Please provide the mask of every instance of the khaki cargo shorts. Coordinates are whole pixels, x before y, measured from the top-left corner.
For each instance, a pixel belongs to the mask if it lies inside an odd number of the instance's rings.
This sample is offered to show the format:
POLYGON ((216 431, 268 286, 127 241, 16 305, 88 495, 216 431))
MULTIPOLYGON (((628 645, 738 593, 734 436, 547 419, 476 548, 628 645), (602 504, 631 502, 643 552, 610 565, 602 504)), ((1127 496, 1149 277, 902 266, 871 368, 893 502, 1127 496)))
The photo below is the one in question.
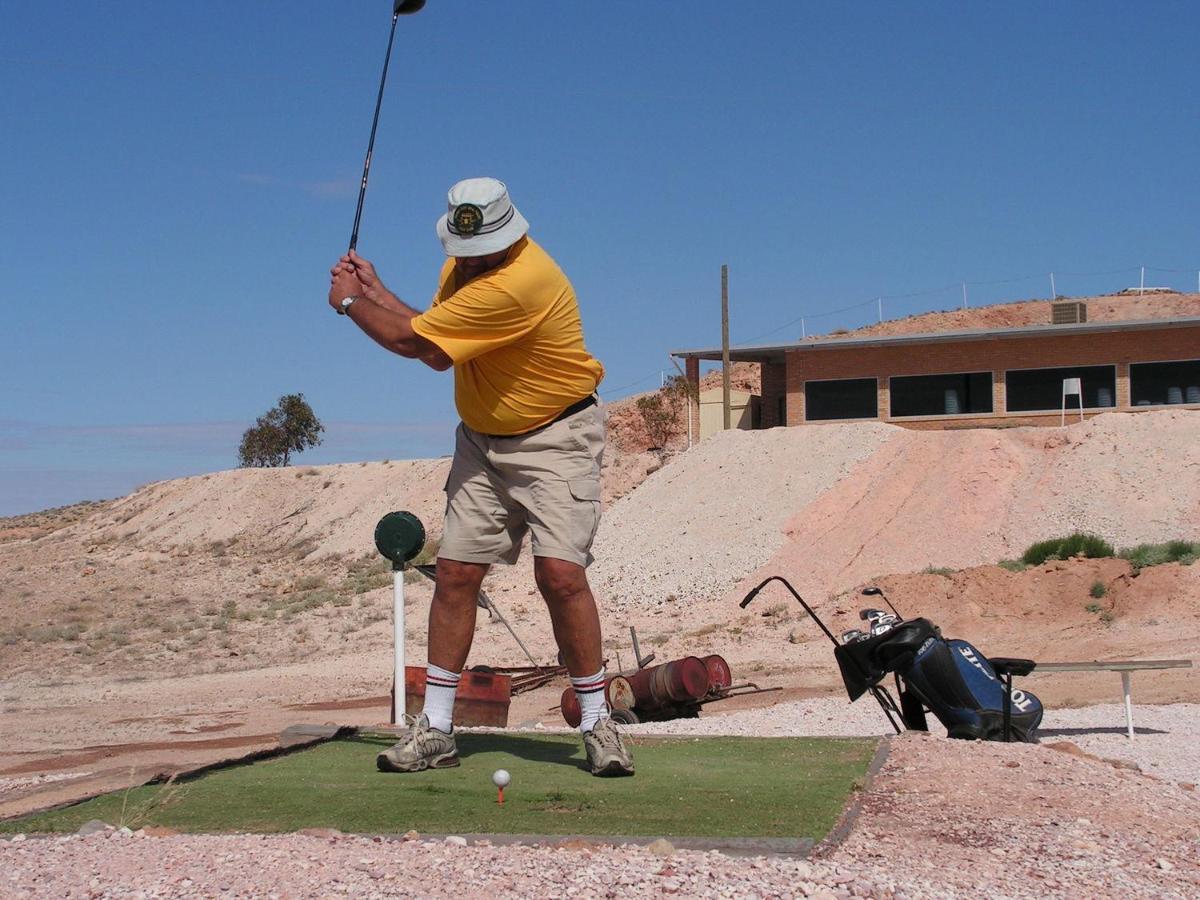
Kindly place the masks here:
POLYGON ((481 434, 460 423, 456 433, 455 453, 446 486, 447 502, 443 538, 438 552, 441 558, 474 563, 516 563, 526 533, 530 534, 533 555, 566 560, 585 567, 592 562, 591 548, 600 520, 600 469, 605 440, 604 409, 600 402, 526 436, 498 437, 481 434))

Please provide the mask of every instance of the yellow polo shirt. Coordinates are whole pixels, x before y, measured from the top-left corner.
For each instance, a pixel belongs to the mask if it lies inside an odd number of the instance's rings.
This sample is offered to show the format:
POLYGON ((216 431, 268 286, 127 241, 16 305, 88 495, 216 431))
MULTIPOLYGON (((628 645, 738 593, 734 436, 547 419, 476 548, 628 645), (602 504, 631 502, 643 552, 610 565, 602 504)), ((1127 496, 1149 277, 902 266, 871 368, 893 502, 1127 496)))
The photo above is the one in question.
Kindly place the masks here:
POLYGON ((517 434, 545 425, 568 406, 592 394, 604 376, 603 366, 585 348, 576 296, 568 279, 548 253, 526 236, 511 247, 504 264, 461 285, 451 257, 444 265, 431 309, 411 319, 413 330, 439 347, 454 363, 456 408, 465 425, 486 434, 517 434))

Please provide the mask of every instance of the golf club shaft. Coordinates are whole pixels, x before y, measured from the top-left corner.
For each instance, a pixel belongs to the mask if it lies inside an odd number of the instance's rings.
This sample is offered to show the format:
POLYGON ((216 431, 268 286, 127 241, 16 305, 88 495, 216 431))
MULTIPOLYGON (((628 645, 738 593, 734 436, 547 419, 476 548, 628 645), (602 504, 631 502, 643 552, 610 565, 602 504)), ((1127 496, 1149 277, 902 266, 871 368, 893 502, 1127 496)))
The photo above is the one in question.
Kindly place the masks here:
POLYGON ((400 12, 396 11, 393 16, 387 49, 384 62, 364 166, 351 238, 349 244, 349 250, 355 250, 357 242, 360 223, 361 219, 376 133, 397 22, 400 12))

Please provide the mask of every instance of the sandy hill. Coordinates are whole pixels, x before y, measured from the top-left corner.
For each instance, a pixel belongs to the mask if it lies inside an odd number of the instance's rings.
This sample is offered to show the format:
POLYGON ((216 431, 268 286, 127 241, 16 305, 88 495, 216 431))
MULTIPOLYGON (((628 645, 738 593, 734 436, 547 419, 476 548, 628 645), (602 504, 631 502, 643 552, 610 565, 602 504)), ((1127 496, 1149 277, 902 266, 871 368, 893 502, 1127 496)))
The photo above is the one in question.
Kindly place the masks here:
MULTIPOLYGON (((1077 530, 1097 532, 1119 546, 1200 536, 1200 413, 1163 411, 1134 415, 1108 414, 1062 430, 1028 429, 916 432, 878 423, 724 433, 672 459, 609 507, 596 543, 597 563, 591 573, 614 642, 628 624, 641 624, 667 652, 694 652, 698 629, 720 644, 731 628, 751 639, 762 622, 737 613, 736 597, 766 574, 784 574, 821 609, 867 580, 936 568, 965 569, 1017 556, 1033 540, 1077 530)), ((121 672, 215 671, 382 648, 388 645, 389 574, 371 546, 374 521, 388 509, 411 508, 438 535, 447 459, 266 470, 238 470, 156 484, 82 514, 42 537, 18 536, 0 545, 0 654, 9 676, 32 676, 68 661, 73 678, 121 672)), ((538 647, 553 647, 526 557, 517 567, 496 569, 488 587, 538 647)), ((610 497, 660 464, 655 458, 617 453, 605 473, 610 497)), ((411 640, 421 645, 428 585, 414 584, 411 640)), ((521 662, 514 645, 502 638, 480 647, 494 661, 521 662)), ((751 642, 734 657, 782 659, 788 648, 751 642)), ((1194 572, 1177 566, 1180 596, 1197 598, 1194 572)), ((1003 594, 985 601, 1005 610, 1003 594)))
MULTIPOLYGON (((832 336, 859 337, 878 335, 915 334, 977 329, 1046 325, 1051 322, 1051 300, 1026 300, 971 308, 927 312, 828 335, 812 336, 823 339, 832 336)), ((1140 295, 1125 293, 1085 297, 1064 297, 1059 299, 1086 303, 1088 322, 1152 319, 1200 315, 1200 293, 1155 292, 1140 295)))

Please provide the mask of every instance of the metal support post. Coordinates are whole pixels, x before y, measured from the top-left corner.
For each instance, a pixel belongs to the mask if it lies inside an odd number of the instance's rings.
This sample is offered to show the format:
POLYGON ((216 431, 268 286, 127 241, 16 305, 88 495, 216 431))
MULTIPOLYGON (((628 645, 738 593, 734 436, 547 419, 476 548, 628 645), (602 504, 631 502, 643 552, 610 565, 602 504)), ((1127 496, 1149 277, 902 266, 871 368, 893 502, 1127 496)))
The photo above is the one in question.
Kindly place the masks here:
POLYGON ((721 307, 722 329, 723 403, 723 429, 728 430, 732 427, 731 410, 731 385, 729 335, 728 284, 728 265, 721 265, 721 307))
POLYGON ((406 711, 405 655, 404 573, 403 568, 393 567, 394 596, 393 601, 394 662, 394 684, 391 723, 396 724, 402 722, 406 711))
POLYGON ((1134 737, 1134 729, 1132 719, 1131 686, 1131 671, 1122 671, 1121 675, 1127 726, 1127 735, 1131 741, 1134 737))

